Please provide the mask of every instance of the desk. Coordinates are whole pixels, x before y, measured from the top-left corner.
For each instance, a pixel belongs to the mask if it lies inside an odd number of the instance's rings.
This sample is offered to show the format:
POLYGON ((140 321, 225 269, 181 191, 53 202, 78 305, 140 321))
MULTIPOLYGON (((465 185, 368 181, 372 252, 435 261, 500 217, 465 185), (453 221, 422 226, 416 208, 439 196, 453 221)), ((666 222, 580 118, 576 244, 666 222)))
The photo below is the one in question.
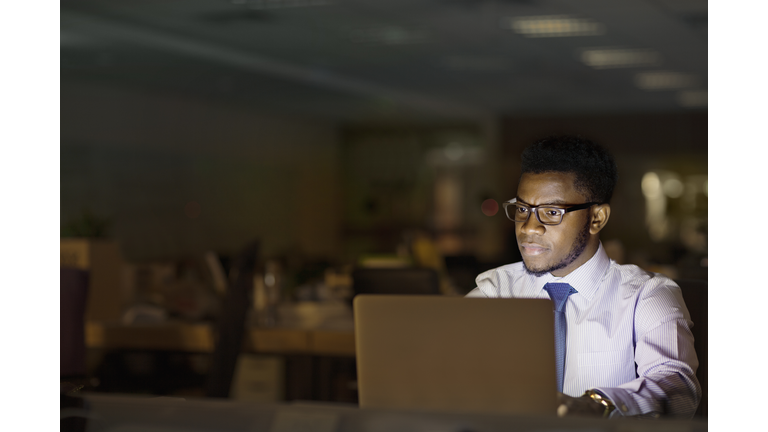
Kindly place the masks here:
POLYGON ((622 419, 560 418, 553 416, 510 415, 506 414, 450 413, 374 409, 359 409, 349 404, 257 404, 208 399, 143 398, 109 395, 86 394, 82 397, 88 402, 79 405, 87 408, 79 410, 62 410, 62 416, 86 416, 87 430, 107 432, 149 430, 161 432, 171 432, 185 430, 227 432, 255 431, 284 432, 308 431, 315 432, 368 432, 391 431, 419 432, 426 431, 473 431, 496 432, 518 431, 541 432, 561 431, 570 432, 707 432, 709 422, 701 420, 673 420, 669 419, 649 420, 622 419))
MULTIPOLYGON (((156 350, 181 351, 205 353, 212 353, 214 349, 214 331, 210 324, 172 323, 145 325, 135 325, 107 324, 88 322, 85 329, 86 346, 90 348, 156 350)), ((247 328, 245 334, 243 352, 278 354, 299 354, 316 355, 355 356, 354 330, 283 328, 274 328, 247 328)))

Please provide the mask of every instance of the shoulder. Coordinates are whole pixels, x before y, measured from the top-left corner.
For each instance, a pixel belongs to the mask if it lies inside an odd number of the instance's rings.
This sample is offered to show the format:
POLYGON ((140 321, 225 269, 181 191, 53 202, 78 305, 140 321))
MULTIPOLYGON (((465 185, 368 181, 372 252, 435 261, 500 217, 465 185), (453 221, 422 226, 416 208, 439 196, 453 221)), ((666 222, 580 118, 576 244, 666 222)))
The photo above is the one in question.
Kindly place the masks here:
POLYGON ((635 265, 630 264, 620 265, 612 261, 604 277, 608 284, 616 287, 621 291, 625 293, 632 293, 640 296, 648 291, 669 288, 680 290, 676 283, 668 277, 661 274, 645 270, 635 265))
POLYGON ((623 298, 634 298, 637 313, 647 315, 650 320, 661 320, 666 316, 675 315, 688 317, 688 312, 684 304, 681 289, 675 281, 664 275, 644 270, 635 265, 620 265, 612 263, 608 276, 612 281, 618 285, 619 293, 623 298))
POLYGON ((476 284, 486 297, 508 297, 512 296, 512 288, 520 278, 526 274, 522 262, 517 263, 509 264, 485 271, 477 276, 476 280, 476 284))

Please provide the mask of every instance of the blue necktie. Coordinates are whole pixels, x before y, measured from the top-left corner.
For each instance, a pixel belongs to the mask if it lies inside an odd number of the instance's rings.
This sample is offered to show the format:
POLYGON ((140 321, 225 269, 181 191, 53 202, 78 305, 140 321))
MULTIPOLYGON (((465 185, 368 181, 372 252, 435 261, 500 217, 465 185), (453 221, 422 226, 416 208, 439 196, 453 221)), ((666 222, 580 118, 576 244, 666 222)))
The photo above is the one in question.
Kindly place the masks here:
POLYGON ((554 304, 555 326, 555 352, 557 379, 557 387, 558 391, 562 392, 564 379, 564 371, 566 348, 566 333, 567 329, 565 313, 565 305, 569 296, 578 291, 566 283, 547 283, 544 287, 554 304))

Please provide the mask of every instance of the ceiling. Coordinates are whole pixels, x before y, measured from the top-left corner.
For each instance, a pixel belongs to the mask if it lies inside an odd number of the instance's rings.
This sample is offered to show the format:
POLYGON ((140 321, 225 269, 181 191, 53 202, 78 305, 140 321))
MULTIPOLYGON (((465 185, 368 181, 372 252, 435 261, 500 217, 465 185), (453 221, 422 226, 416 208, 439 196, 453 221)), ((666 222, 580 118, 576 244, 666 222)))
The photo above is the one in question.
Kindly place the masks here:
POLYGON ((707 0, 699 0, 293 0, 61 0, 61 83, 83 81, 232 101, 275 112, 343 121, 375 120, 384 118, 469 119, 507 115, 657 112, 682 112, 707 109, 707 0), (525 33, 540 30, 551 33, 525 33))

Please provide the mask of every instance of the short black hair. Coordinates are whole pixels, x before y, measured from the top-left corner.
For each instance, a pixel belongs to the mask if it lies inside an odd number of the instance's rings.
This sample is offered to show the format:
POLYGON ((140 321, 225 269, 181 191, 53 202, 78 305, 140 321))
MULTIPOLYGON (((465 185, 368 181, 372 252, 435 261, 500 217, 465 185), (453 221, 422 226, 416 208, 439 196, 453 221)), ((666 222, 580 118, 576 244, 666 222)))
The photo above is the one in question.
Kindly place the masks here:
POLYGON ((617 166, 613 157, 605 148, 591 141, 580 136, 563 135, 565 136, 552 136, 536 141, 525 149, 522 154, 522 174, 529 173, 561 172, 574 173, 576 177, 575 184, 576 189, 585 196, 589 202, 609 203, 618 178, 617 166))

